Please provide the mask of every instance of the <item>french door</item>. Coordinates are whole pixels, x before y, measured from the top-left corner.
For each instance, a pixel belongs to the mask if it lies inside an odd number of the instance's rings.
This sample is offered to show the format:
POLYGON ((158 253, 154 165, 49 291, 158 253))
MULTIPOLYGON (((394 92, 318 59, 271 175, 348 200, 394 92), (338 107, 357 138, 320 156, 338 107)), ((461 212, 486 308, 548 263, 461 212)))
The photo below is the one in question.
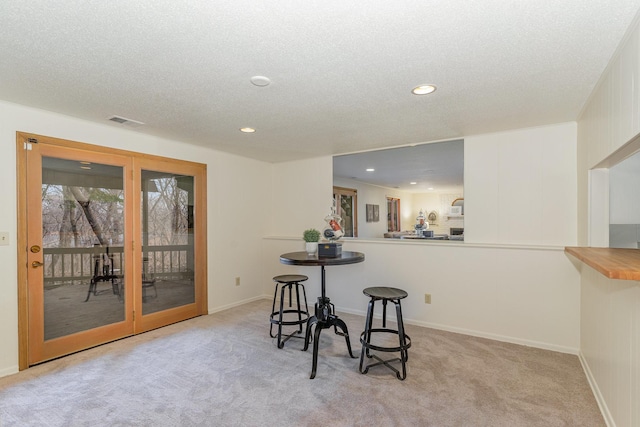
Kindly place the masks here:
POLYGON ((206 192, 205 188, 206 172, 204 165, 167 159, 33 135, 18 133, 19 247, 26 249, 19 254, 20 368, 202 314, 206 312, 206 192))

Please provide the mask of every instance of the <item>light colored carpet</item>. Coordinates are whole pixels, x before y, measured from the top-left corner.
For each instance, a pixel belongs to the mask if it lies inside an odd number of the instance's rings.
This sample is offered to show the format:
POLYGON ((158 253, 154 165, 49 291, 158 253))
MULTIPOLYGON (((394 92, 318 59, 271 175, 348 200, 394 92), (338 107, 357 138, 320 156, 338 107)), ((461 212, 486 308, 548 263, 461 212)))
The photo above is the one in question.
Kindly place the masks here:
MULTIPOLYGON (((339 426, 601 426, 605 425, 576 356, 542 350, 408 325, 407 330, 412 339, 407 380, 399 381, 391 371, 383 367, 372 368, 366 376, 358 372, 359 359, 348 358, 344 339, 329 330, 322 331, 317 378, 309 380, 312 358, 311 351, 301 352, 302 340, 290 339, 280 351, 268 334, 271 301, 261 300, 209 316, 204 316, 52 361, 11 376, 0 378, 0 426, 339 426)), ((340 317, 348 324, 354 350, 359 356, 359 337, 364 325, 364 317, 344 314, 340 317)))

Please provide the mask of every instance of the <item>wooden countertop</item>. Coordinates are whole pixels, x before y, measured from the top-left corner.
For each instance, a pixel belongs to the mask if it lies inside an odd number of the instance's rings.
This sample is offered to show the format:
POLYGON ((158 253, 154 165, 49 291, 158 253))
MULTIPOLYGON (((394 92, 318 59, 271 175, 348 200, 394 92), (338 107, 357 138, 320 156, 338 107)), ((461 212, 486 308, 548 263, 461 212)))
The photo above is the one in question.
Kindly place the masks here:
POLYGON ((640 280, 640 249, 603 248, 583 247, 565 247, 565 253, 569 254, 573 256, 596 270, 605 276, 612 279, 629 280, 640 280))

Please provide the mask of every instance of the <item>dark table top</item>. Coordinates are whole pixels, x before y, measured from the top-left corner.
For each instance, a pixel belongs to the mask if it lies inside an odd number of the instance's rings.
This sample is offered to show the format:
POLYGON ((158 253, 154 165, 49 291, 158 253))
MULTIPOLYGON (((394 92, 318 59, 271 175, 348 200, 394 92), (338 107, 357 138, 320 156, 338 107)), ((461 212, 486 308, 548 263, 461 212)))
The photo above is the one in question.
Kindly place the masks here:
POLYGON ((363 262, 365 258, 363 253, 350 251, 343 251, 340 257, 318 257, 317 254, 313 255, 309 255, 304 251, 300 251, 298 252, 294 252, 282 254, 280 257, 280 262, 284 264, 291 265, 316 266, 326 266, 351 264, 363 262))

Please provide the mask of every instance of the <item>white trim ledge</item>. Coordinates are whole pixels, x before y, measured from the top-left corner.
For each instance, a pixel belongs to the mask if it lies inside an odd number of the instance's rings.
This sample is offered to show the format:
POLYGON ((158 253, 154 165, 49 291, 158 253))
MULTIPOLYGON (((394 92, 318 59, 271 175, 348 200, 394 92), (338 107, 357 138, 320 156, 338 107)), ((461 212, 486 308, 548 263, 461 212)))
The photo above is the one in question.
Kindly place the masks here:
MULTIPOLYGON (((509 244, 483 243, 475 243, 456 241, 420 240, 382 238, 376 239, 344 238, 339 241, 344 244, 379 244, 402 245, 434 246, 449 247, 480 248, 503 249, 526 250, 557 251, 564 251, 565 246, 543 245, 509 244)), ((300 237, 284 236, 264 236, 263 240, 289 240, 302 241, 300 237)))

